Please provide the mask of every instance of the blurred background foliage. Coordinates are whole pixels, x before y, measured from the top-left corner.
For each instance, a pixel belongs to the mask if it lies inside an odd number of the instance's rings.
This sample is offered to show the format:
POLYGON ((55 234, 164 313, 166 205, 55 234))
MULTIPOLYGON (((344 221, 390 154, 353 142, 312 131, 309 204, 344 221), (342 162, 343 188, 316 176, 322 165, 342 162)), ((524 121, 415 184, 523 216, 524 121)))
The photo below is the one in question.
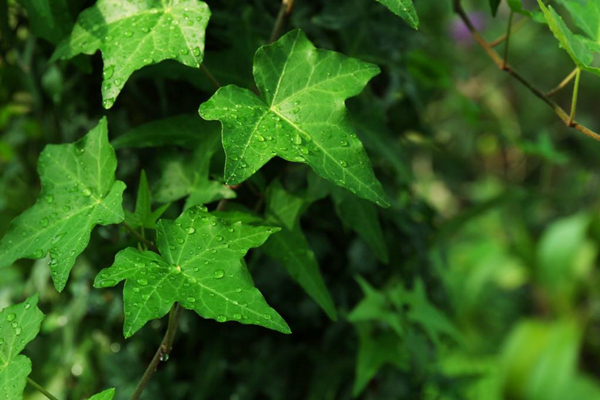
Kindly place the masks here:
MULTIPOLYGON (((555 400, 600 398, 600 284, 598 276, 600 229, 599 177, 596 171, 600 145, 576 131, 567 129, 547 106, 491 63, 452 12, 451 1, 415 0, 421 23, 417 32, 373 0, 298 0, 289 25, 303 29, 318 47, 332 49, 380 65, 383 71, 364 93, 348 102, 357 129, 394 206, 380 212, 390 263, 381 263, 365 242, 331 214, 334 203, 326 198, 311 203, 300 223, 318 260, 340 315, 333 323, 276 262, 255 250, 247 260, 257 285, 295 332, 288 337, 256 327, 216 323, 185 313, 170 361, 163 364, 146 391, 147 399, 350 399, 476 399, 555 400)), ((93 1, 70 0, 55 29, 49 30, 26 13, 33 1, 0 0, 0 237, 12 219, 35 201, 39 188, 35 162, 45 144, 75 141, 107 114, 112 140, 151 120, 183 114, 196 115, 198 106, 215 91, 202 72, 166 61, 135 73, 110 112, 100 106, 101 60, 100 55, 54 64, 48 62, 56 43, 68 33, 76 15, 93 1)), ((80 399, 105 387, 118 387, 120 399, 131 393, 161 339, 166 321, 155 321, 127 342, 121 334, 123 313, 120 290, 93 291, 92 279, 124 244, 136 241, 117 226, 97 228, 90 246, 78 260, 67 290, 59 296, 50 283, 46 260, 24 261, 0 273, 0 304, 1 308, 38 291, 46 318, 41 335, 25 351, 34 360, 33 378, 64 399, 80 399)), ((280 3, 272 0, 209 0, 213 14, 207 33, 206 64, 222 84, 253 85, 251 71, 254 51, 268 40, 280 3)), ((538 87, 551 89, 573 69, 572 63, 544 25, 529 20, 511 39, 510 62, 538 87)), ((161 149, 118 149, 118 178, 127 182, 126 207, 132 211, 141 168, 146 170, 155 201, 170 179, 165 163, 185 159, 185 170, 194 173, 194 151, 173 146, 161 149)), ((262 189, 277 175, 291 192, 304 191, 307 169, 275 160, 237 193, 239 205, 263 207, 262 189)), ((503 2, 493 19, 487 0, 470 0, 463 3, 489 41, 505 33, 509 10, 503 2)), ((577 119, 598 131, 600 79, 583 74, 577 119)), ((215 157, 207 172, 216 182, 222 178, 222 157, 215 157)), ((166 218, 175 218, 184 206, 182 199, 167 209, 166 218)), ((568 88, 555 97, 566 108, 570 103, 568 88)), ((28 399, 42 399, 40 394, 29 392, 28 399)))

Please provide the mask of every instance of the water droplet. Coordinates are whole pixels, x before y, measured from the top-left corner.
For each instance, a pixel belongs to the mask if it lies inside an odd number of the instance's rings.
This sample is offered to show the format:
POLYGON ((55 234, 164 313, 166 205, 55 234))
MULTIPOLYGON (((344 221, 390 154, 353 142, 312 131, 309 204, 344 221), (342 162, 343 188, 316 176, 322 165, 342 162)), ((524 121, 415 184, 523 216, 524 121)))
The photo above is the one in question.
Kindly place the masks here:
POLYGON ((49 219, 45 217, 40 220, 40 224, 43 228, 44 227, 48 226, 49 222, 49 219))
POLYGON ((103 72, 103 78, 107 80, 108 79, 109 79, 113 76, 114 70, 114 66, 109 66, 105 68, 103 72))
POLYGON ((218 242, 222 242, 224 240, 223 236, 219 235, 218 234, 215 238, 216 241, 218 242))
POLYGON ((225 274, 224 270, 220 269, 219 269, 215 271, 214 271, 213 275, 215 279, 219 279, 223 278, 225 274))
POLYGON ((197 57, 200 56, 201 52, 201 51, 199 47, 194 47, 194 49, 192 51, 193 55, 197 57))
POLYGON ((193 227, 189 227, 187 230, 187 233, 190 234, 190 235, 195 233, 195 229, 193 227))
POLYGON ((22 328, 17 326, 15 329, 15 335, 18 336, 22 333, 22 328))
POLYGON ((89 188, 85 188, 82 192, 84 196, 88 197, 91 196, 92 192, 93 191, 89 188))
POLYGON ((188 296, 187 301, 191 303, 195 303, 196 301, 197 300, 193 297, 189 297, 188 296))
POLYGON ((124 32, 124 36, 129 38, 133 36, 133 32, 129 30, 128 30, 124 32))
POLYGON ((14 313, 10 313, 6 316, 6 320, 9 322, 11 322, 15 320, 16 318, 16 314, 14 313))
POLYGON ((47 203, 52 203, 54 200, 54 196, 52 195, 49 195, 45 196, 45 199, 47 203))
POLYGON ((149 282, 148 281, 147 279, 141 278, 137 280, 137 283, 141 286, 147 286, 149 282))
POLYGON ((347 162, 343 160, 342 160, 339 162, 341 166, 345 168, 346 166, 347 168, 347 162))
POLYGON ((272 318, 270 314, 264 314, 264 318, 267 320, 270 320, 272 318))
POLYGON ((227 320, 226 316, 222 315, 218 315, 216 319, 218 322, 222 323, 227 321, 227 320))

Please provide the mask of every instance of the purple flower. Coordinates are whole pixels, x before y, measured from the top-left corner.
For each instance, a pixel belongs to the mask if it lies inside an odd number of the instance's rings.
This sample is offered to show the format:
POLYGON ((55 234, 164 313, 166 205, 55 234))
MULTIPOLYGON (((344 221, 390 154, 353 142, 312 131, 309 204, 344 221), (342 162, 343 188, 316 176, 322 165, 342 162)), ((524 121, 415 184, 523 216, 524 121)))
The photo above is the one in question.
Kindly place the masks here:
MULTIPOLYGON (((450 34, 454 41, 463 46, 470 46, 473 42, 472 36, 469 30, 465 24, 460 18, 456 17, 452 22, 450 28, 450 34)), ((486 15, 480 12, 474 12, 468 14, 471 21, 477 30, 479 31, 483 30, 486 26, 486 15)))

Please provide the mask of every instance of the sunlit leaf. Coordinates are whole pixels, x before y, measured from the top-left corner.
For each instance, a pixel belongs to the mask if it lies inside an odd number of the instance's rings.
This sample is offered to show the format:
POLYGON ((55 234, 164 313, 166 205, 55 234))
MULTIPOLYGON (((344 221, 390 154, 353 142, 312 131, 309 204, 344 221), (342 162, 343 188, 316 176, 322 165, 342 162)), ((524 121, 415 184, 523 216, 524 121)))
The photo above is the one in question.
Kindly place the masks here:
POLYGON ((215 217, 200 207, 192 207, 175 220, 160 220, 157 226, 157 241, 160 254, 128 248, 118 253, 112 266, 101 271, 95 281, 94 287, 111 287, 126 279, 124 294, 125 320, 124 335, 130 337, 150 320, 160 318, 169 312, 175 302, 188 309, 196 311, 201 317, 214 319, 220 322, 235 321, 245 324, 253 324, 290 334, 290 329, 280 315, 267 304, 262 295, 254 285, 248 270, 240 261, 250 248, 260 246, 279 228, 256 227, 215 217))
POLYGON ((307 163, 316 173, 340 186, 345 187, 355 194, 383 206, 389 206, 387 198, 374 174, 368 157, 361 143, 355 134, 344 103, 347 98, 357 95, 372 77, 379 73, 379 67, 331 51, 316 49, 301 30, 295 30, 285 35, 277 42, 260 48, 255 55, 254 74, 261 97, 248 90, 233 86, 225 86, 199 108, 201 116, 209 120, 220 120, 223 125, 223 144, 227 157, 225 168, 225 177, 228 184, 239 184, 251 176, 274 156, 279 156, 289 161, 307 163))
POLYGON ((72 144, 48 145, 40 155, 38 166, 42 188, 36 203, 13 221, 9 230, 0 242, 0 267, 9 266, 20 258, 40 259, 49 254, 53 281, 57 290, 62 291, 77 257, 88 245, 91 232, 97 224, 103 225, 116 224, 123 221, 122 196, 125 186, 124 182, 114 180, 117 163, 115 153, 108 141, 107 121, 104 117, 84 138, 72 144))
POLYGON ((82 53, 93 54, 99 49, 102 53, 104 62, 102 92, 104 108, 110 108, 131 74, 142 67, 168 59, 174 59, 188 66, 199 67, 203 60, 205 31, 211 13, 206 3, 195 0, 172 0, 168 1, 150 0, 136 0, 123 2, 118 0, 99 0, 96 4, 85 10, 78 17, 70 37, 61 42, 52 59, 68 59, 82 53))
MULTIPOLYGON (((391 11, 395 14, 399 16, 414 29, 418 29, 419 21, 418 16, 414 7, 412 0, 376 0, 380 3, 384 5, 391 11)), ((490 0, 493 1, 500 1, 498 0, 490 0)))

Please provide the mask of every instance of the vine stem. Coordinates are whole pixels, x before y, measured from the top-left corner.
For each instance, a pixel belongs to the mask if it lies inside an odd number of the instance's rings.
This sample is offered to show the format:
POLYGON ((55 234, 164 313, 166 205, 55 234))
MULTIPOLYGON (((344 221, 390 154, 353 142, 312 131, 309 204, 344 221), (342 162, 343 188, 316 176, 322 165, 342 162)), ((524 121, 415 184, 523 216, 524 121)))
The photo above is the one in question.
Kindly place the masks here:
POLYGON ((576 75, 579 68, 577 66, 562 82, 553 89, 547 92, 546 95, 547 97, 551 97, 553 96, 565 87, 576 75))
MULTIPOLYGON (((530 19, 526 17, 519 19, 517 22, 512 25, 512 29, 510 30, 510 34, 513 34, 523 27, 530 19)), ((499 45, 506 40, 509 35, 508 31, 496 39, 488 43, 490 47, 495 47, 499 45)))
POLYGON ((52 400, 58 400, 56 397, 49 392, 43 387, 29 377, 27 377, 27 383, 29 384, 49 399, 52 400))
POLYGON ((203 62, 201 65, 202 72, 203 71, 207 77, 216 88, 217 89, 221 88, 221 84, 219 82, 205 65, 203 62))
POLYGON ((124 221, 121 223, 124 228, 135 236, 138 240, 146 245, 152 250, 156 252, 158 252, 158 248, 154 245, 155 244, 144 237, 132 227, 124 221))
POLYGON ((512 67, 508 64, 504 65, 504 61, 488 43, 482 37, 474 26, 461 4, 461 0, 452 0, 455 13, 461 18, 471 33, 474 39, 486 53, 499 69, 506 72, 521 83, 537 97, 553 109, 556 115, 562 120, 565 125, 573 128, 581 132, 594 140, 600 141, 600 135, 587 127, 578 123, 567 114, 566 111, 545 94, 534 86, 512 67))
POLYGON ((505 69, 507 65, 508 61, 508 56, 510 40, 511 33, 514 14, 513 10, 510 13, 507 30, 505 44, 504 54, 504 58, 503 69, 505 69))
POLYGON ((291 14, 294 4, 295 0, 282 0, 281 7, 279 12, 268 43, 272 43, 279 39, 284 26, 288 19, 291 14))
POLYGON ((573 124, 576 112, 578 96, 580 80, 581 70, 580 68, 577 68, 574 85, 572 98, 571 111, 569 119, 569 123, 570 127, 573 124))
POLYGON ((175 304, 172 308, 169 314, 169 319, 167 331, 160 345, 142 377, 139 382, 134 392, 130 398, 130 400, 138 400, 143 392, 153 374, 155 373, 161 361, 167 361, 169 355, 172 349, 175 335, 177 331, 182 310, 179 304, 175 304))

